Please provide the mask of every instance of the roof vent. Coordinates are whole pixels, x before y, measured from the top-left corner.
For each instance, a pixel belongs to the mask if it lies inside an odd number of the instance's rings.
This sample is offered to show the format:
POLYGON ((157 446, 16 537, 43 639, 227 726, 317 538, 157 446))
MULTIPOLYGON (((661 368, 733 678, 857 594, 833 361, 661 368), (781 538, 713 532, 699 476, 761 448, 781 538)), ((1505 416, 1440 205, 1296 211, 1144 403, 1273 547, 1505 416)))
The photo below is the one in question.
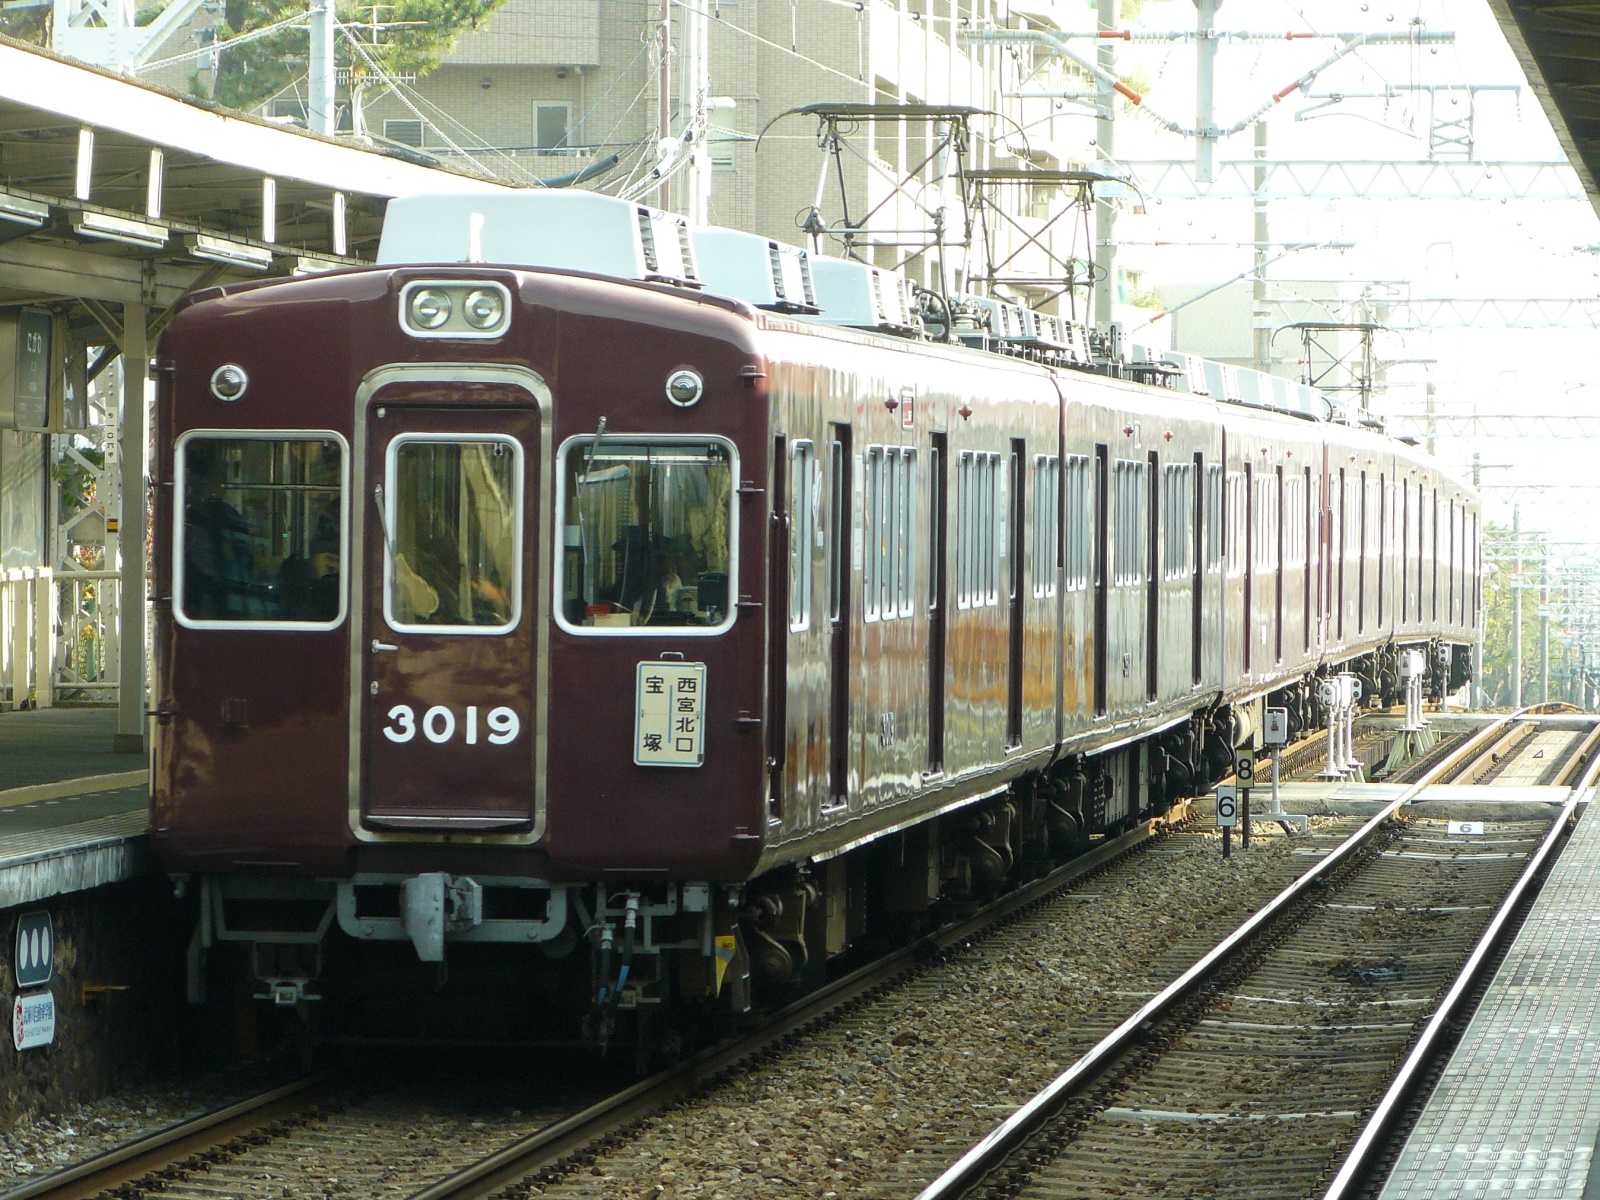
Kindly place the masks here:
POLYGON ((815 313, 817 309, 811 277, 810 257, 805 250, 756 235, 718 227, 696 227, 691 231, 693 249, 706 289, 770 310, 795 313, 815 313))
POLYGON ((478 256, 487 264, 579 270, 627 279, 660 281, 695 287, 700 286, 684 218, 595 193, 568 189, 527 191, 436 193, 399 197, 388 202, 377 259, 381 265, 467 262, 478 256))
POLYGON ((912 313, 905 280, 899 274, 855 261, 821 257, 810 258, 811 275, 822 320, 827 323, 899 334, 912 334, 918 331, 912 313))

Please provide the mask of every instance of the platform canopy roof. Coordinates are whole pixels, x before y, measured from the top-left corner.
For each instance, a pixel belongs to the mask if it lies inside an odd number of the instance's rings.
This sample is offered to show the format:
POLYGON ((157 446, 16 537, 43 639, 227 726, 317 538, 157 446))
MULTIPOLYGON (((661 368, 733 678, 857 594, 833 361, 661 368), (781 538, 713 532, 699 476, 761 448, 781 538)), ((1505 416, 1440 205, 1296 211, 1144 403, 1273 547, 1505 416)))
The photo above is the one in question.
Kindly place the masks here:
POLYGON ((393 196, 455 190, 505 190, 501 183, 431 164, 423 156, 362 146, 243 115, 0 37, 0 306, 61 298, 165 307, 185 291, 226 278, 248 278, 372 260, 386 201, 393 196))
POLYGON ((1600 213, 1600 0, 1490 0, 1490 5, 1581 180, 1592 205, 1600 213))

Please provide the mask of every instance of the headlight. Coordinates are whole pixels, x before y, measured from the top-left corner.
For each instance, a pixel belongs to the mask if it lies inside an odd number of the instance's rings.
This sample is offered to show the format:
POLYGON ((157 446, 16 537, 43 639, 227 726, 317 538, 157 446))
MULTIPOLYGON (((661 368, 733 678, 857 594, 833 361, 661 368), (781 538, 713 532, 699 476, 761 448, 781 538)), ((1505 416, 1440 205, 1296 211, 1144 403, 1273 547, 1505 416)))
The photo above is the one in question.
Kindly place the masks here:
POLYGON ((497 290, 479 289, 471 292, 466 298, 463 309, 467 322, 477 329, 489 329, 499 324, 505 310, 503 298, 497 290))
POLYGON ((431 330, 440 328, 449 320, 453 307, 449 294, 441 289, 427 288, 414 292, 410 300, 410 323, 421 329, 431 330))
POLYGON ((508 331, 511 317, 511 294, 505 285, 496 281, 421 279, 404 283, 397 308, 401 326, 409 336, 436 339, 489 339, 501 337, 508 331))

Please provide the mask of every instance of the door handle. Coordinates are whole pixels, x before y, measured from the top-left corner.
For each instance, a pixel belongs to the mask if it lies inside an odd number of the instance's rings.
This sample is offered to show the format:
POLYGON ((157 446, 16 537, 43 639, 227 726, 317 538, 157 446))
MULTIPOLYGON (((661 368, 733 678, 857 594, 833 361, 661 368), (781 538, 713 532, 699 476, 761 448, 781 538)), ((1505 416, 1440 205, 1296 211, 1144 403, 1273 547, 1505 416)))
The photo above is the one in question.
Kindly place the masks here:
POLYGON ((370 644, 371 649, 374 653, 381 652, 388 652, 399 651, 399 646, 383 642, 377 639, 373 639, 370 644))

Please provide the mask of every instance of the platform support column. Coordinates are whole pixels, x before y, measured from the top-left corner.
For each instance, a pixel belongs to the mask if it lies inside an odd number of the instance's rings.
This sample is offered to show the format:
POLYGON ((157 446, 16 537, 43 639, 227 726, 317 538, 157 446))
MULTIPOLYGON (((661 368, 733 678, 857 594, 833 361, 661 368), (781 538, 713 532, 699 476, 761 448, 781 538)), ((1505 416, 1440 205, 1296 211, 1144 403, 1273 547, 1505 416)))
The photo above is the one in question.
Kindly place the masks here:
POLYGON ((145 304, 124 304, 121 342, 122 362, 121 406, 118 430, 121 504, 119 548, 121 552, 118 717, 112 750, 122 753, 144 753, 146 748, 146 632, 147 618, 146 581, 148 413, 147 392, 148 369, 147 314, 145 304))

